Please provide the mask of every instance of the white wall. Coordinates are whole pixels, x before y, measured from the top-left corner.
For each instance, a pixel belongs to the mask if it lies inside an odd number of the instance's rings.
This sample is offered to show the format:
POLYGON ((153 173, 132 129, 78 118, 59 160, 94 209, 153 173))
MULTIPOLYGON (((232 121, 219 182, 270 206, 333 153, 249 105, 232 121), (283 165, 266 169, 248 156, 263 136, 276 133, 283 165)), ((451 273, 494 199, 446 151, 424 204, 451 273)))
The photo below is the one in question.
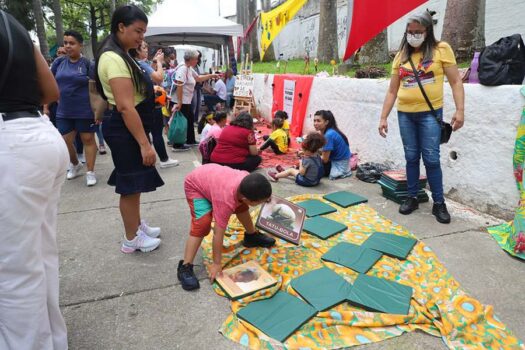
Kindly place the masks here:
MULTIPOLYGON (((518 194, 513 177, 512 158, 516 130, 525 101, 519 91, 521 86, 512 86, 488 87, 466 84, 465 127, 458 132, 453 134, 450 142, 441 148, 441 159, 444 176, 444 187, 446 196, 485 212, 500 216, 510 217, 518 200, 518 194), (453 151, 457 153, 457 160, 452 160, 449 155, 453 151)), ((398 167, 404 167, 404 158, 395 111, 389 116, 389 135, 387 139, 380 138, 377 129, 380 113, 389 80, 377 80, 355 79, 342 77, 314 78, 303 131, 313 130, 313 113, 320 109, 328 109, 333 112, 341 129, 349 138, 352 152, 358 152, 362 162, 372 161, 384 163, 389 162, 398 167)), ((272 87, 273 77, 256 73, 254 92, 259 111, 266 118, 270 117, 272 102, 272 87)), ((450 121, 454 110, 454 105, 450 88, 445 86, 445 119, 450 121)))
MULTIPOLYGON (((276 56, 282 53, 285 59, 304 57, 305 50, 309 49, 311 57, 316 57, 319 22, 318 5, 313 3, 320 0, 310 0, 303 10, 299 11, 296 17, 285 27, 274 41, 274 45, 276 56)), ((518 33, 525 35, 525 0, 486 0, 485 33, 487 46, 502 37, 518 33)), ((352 0, 344 1, 338 0, 338 6, 337 25, 339 52, 341 58, 345 52, 347 35, 346 30, 348 20, 347 7, 348 2, 352 4, 352 0)), ((435 29, 437 38, 441 37, 444 16, 446 8, 447 0, 430 0, 423 5, 411 12, 419 12, 428 8, 438 12, 435 17, 438 21, 435 29)), ((388 27, 389 43, 390 50, 397 50, 405 28, 408 14, 388 27)))

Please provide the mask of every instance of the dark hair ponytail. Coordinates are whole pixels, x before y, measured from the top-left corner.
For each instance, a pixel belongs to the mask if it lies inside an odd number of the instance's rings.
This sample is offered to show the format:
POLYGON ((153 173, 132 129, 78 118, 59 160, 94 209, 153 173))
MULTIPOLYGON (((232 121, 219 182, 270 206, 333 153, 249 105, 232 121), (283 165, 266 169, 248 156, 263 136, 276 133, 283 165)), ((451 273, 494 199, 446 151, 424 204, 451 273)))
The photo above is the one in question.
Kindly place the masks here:
POLYGON ((101 43, 95 57, 95 72, 96 84, 98 92, 106 99, 98 74, 98 66, 101 55, 108 51, 112 51, 119 55, 127 64, 131 72, 133 83, 136 90, 144 95, 149 93, 146 89, 146 82, 143 76, 143 71, 138 64, 123 48, 116 35, 120 23, 127 27, 137 21, 142 21, 148 24, 148 19, 145 13, 140 8, 135 5, 124 5, 117 8, 113 14, 111 22, 111 33, 101 43))
POLYGON ((322 117, 324 120, 328 122, 324 133, 322 134, 326 133, 326 130, 331 129, 335 130, 343 139, 348 146, 350 144, 349 143, 348 139, 344 133, 338 128, 335 118, 332 112, 328 110, 320 110, 314 113, 314 115, 318 115, 322 117))

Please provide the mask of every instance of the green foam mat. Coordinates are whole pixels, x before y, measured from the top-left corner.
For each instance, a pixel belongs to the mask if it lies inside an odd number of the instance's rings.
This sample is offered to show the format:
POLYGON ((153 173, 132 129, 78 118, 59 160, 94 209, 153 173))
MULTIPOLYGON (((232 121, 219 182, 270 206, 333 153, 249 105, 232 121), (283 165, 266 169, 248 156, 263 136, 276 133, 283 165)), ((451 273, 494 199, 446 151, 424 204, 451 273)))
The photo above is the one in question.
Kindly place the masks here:
POLYGON ((400 259, 406 259, 406 258, 414 246, 417 242, 417 240, 412 238, 400 236, 394 234, 379 232, 375 232, 361 245, 364 247, 376 250, 390 256, 400 259))
POLYGON ((359 195, 346 191, 340 191, 325 195, 323 198, 340 206, 346 208, 355 205, 363 203, 368 202, 368 199, 359 195))
POLYGON ((375 250, 345 242, 341 242, 332 248, 322 256, 322 260, 329 261, 346 267, 360 273, 365 273, 382 257, 382 253, 375 250))
POLYGON ((345 279, 327 267, 311 271, 291 281, 292 288, 300 294, 302 298, 306 300, 310 304, 320 312, 329 309, 338 304, 346 300, 352 287, 345 279))
POLYGON ((303 227, 303 230, 309 233, 322 239, 326 239, 347 229, 347 226, 339 222, 319 216, 317 216, 306 220, 303 227))
POLYGON ((306 322, 317 314, 317 310, 313 307, 299 299, 284 292, 277 292, 272 298, 253 302, 238 311, 237 316, 257 328, 268 336, 278 341, 283 342, 306 322))
POLYGON ((348 301, 353 304, 366 309, 385 313, 407 315, 410 307, 410 302, 413 292, 411 287, 383 279, 362 274, 360 274, 354 283, 348 297, 348 301))
POLYGON ((296 204, 302 207, 306 210, 306 214, 308 217, 312 217, 326 214, 336 212, 337 210, 333 207, 321 201, 317 200, 308 200, 301 202, 300 202, 296 204))

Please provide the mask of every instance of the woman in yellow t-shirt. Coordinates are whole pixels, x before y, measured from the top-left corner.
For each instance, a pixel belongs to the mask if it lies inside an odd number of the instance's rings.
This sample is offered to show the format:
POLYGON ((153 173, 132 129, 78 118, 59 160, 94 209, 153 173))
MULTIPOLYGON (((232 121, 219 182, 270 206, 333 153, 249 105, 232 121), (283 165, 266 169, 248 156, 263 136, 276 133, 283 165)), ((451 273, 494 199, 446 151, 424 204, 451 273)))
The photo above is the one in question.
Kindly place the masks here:
POLYGON ((148 226, 140 216, 140 193, 153 191, 164 184, 155 167, 156 155, 148 137, 153 121, 155 103, 153 85, 150 77, 128 53, 130 49, 137 49, 144 39, 148 20, 144 12, 135 5, 124 5, 115 10, 111 23, 111 34, 102 42, 96 58, 96 77, 97 89, 108 101, 112 112, 108 123, 104 123, 105 138, 110 149, 115 168, 107 183, 116 187, 115 191, 120 195, 120 210, 125 230, 125 237, 121 247, 122 253, 131 253, 137 250, 148 252, 157 248, 160 243, 160 228, 148 226))
POLYGON ((394 59, 390 84, 383 106, 379 128, 380 135, 386 137, 388 130, 387 119, 397 98, 398 121, 405 154, 408 189, 408 198, 400 205, 399 213, 407 215, 418 208, 417 196, 420 172, 420 157, 423 160, 434 203, 432 213, 440 223, 449 223, 451 219, 446 207, 443 194, 442 170, 440 164, 440 140, 441 128, 420 89, 409 60, 414 64, 421 82, 437 116, 441 119, 443 114, 443 85, 445 75, 452 89, 456 109, 451 122, 454 131, 462 127, 464 122, 464 94, 463 85, 458 71, 454 54, 449 44, 435 40, 432 14, 426 11, 409 17, 404 36, 398 53, 394 59))

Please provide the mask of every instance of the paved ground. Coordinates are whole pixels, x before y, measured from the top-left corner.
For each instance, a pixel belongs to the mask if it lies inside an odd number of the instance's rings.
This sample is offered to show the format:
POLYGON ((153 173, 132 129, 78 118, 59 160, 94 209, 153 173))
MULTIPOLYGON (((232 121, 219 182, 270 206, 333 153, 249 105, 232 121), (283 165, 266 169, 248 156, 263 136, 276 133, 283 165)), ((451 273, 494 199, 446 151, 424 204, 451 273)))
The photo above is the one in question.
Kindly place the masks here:
MULTIPOLYGON (((189 228, 189 214, 182 187, 184 176, 196 166, 198 157, 194 151, 175 154, 182 163, 179 167, 159 170, 166 184, 158 191, 143 196, 142 216, 163 229, 161 247, 153 253, 124 255, 119 250, 123 230, 118 209, 118 196, 105 183, 112 168, 110 155, 100 156, 97 160, 98 186, 87 188, 83 177, 67 182, 63 188, 58 225, 58 236, 60 253, 61 303, 69 331, 70 349, 241 349, 239 345, 231 342, 220 335, 218 329, 229 312, 229 302, 215 294, 206 279, 201 256, 197 257, 196 271, 202 282, 200 291, 193 293, 184 292, 176 279, 176 265, 182 254, 184 242, 189 228)), ((309 192, 322 194, 343 188, 369 197, 369 204, 381 214, 406 227, 431 247, 464 289, 484 303, 494 305, 496 313, 521 340, 525 339, 525 300, 522 293, 525 288, 525 264, 505 254, 486 232, 485 228, 498 222, 493 218, 485 217, 468 208, 448 203, 454 222, 449 225, 438 224, 430 213, 431 205, 427 203, 411 216, 399 215, 396 204, 383 198, 378 185, 367 184, 353 178, 334 182, 327 181, 309 192)), ((392 340, 362 347, 368 349, 446 349, 440 339, 421 333, 410 333, 392 340)), ((305 189, 286 181, 274 185, 274 192, 282 197, 304 193, 305 189)))

